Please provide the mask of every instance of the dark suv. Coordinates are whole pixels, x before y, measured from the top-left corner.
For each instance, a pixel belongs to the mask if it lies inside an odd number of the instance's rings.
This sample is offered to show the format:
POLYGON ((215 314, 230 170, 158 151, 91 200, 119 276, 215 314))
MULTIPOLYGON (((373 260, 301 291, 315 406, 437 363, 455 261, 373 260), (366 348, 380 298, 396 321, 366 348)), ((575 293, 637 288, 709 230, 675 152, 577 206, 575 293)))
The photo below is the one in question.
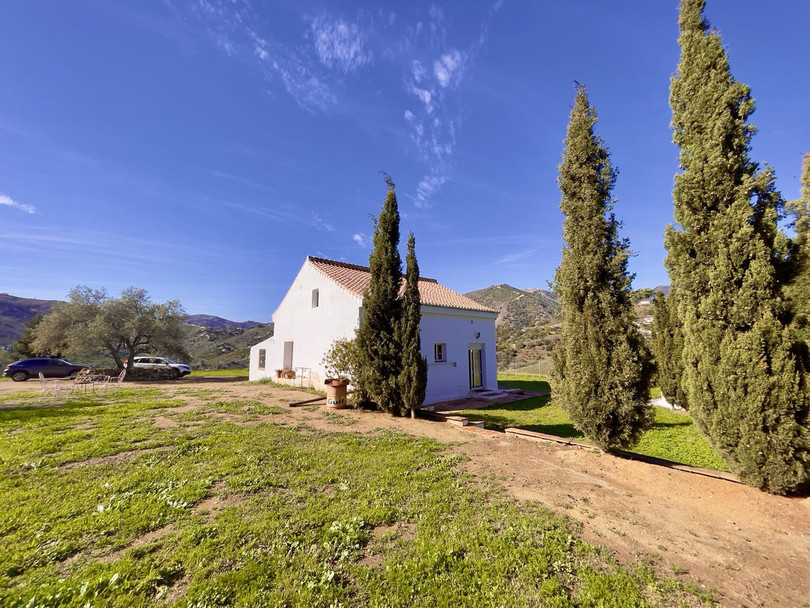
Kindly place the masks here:
POLYGON ((3 376, 10 377, 13 381, 20 382, 25 381, 32 377, 38 377, 38 373, 42 373, 44 377, 49 378, 67 377, 87 367, 87 366, 72 364, 64 360, 56 358, 39 357, 33 358, 21 359, 6 366, 3 372, 3 376))

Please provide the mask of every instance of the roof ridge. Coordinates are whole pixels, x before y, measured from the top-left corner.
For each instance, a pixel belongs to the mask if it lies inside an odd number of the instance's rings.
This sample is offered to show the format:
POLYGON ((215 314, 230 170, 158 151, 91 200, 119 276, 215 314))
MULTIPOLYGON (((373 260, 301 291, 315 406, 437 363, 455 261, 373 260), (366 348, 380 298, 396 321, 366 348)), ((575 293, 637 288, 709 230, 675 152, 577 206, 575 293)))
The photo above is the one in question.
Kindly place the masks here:
MULTIPOLYGON (((334 260, 312 256, 307 256, 307 259, 314 262, 323 263, 354 270, 357 270, 370 273, 370 267, 334 260)), ((419 281, 424 281, 438 284, 438 280, 434 278, 430 278, 422 276, 419 276, 419 281)), ((401 277, 406 277, 405 273, 402 273, 401 277)))
MULTIPOLYGON (((307 260, 317 272, 325 276, 353 294, 362 298, 371 278, 370 268, 363 266, 311 256, 307 256, 307 260)), ((419 277, 420 304, 425 305, 464 310, 498 313, 498 311, 475 301, 468 297, 459 293, 431 278, 419 277)), ((400 295, 404 287, 406 275, 402 274, 400 280, 400 295)))

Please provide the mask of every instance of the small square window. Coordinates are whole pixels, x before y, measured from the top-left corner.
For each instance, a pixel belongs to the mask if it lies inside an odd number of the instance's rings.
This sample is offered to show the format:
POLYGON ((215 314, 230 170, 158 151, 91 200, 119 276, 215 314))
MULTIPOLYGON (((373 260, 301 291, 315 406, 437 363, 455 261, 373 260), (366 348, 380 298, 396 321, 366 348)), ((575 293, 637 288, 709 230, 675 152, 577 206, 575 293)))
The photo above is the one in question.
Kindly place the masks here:
POLYGON ((434 362, 447 362, 446 343, 435 343, 434 346, 434 362))
POLYGON ((317 308, 319 305, 319 289, 313 289, 312 292, 312 308, 317 308))
POLYGON ((263 370, 265 369, 266 365, 266 350, 264 349, 259 349, 258 364, 258 369, 263 370))

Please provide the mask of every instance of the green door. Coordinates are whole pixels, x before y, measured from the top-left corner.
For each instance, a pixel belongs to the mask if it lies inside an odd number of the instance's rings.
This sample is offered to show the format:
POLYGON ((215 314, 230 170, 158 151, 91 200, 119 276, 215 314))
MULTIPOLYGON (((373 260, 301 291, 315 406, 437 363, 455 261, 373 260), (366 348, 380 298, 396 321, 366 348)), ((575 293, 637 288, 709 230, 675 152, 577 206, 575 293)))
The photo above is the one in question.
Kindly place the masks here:
POLYGON ((481 349, 471 349, 468 351, 469 369, 469 385, 471 390, 478 389, 483 387, 482 360, 482 353, 481 349))

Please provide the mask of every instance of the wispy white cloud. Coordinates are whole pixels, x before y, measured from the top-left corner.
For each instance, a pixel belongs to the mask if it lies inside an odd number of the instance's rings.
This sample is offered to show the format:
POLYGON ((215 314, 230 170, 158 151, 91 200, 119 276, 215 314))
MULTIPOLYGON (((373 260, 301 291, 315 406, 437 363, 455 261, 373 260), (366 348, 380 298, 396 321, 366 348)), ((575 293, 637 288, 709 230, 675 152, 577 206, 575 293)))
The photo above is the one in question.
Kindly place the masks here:
POLYGON ((38 213, 35 207, 31 205, 20 203, 1 193, 0 194, 0 205, 8 206, 19 210, 29 214, 36 214, 38 213))
POLYGON ((520 261, 528 258, 534 255, 538 252, 538 248, 532 248, 524 251, 504 256, 493 263, 498 264, 508 264, 520 261))
POLYGON ((311 217, 311 221, 312 225, 319 229, 331 232, 335 230, 334 226, 330 223, 326 221, 322 218, 320 214, 314 213, 311 217))
POLYGON ((289 57, 285 60, 272 60, 271 64, 276 73, 280 76, 287 92, 302 108, 309 111, 324 110, 338 102, 337 98, 328 85, 311 71, 309 67, 295 57, 289 57))
POLYGON ((196 4, 192 5, 192 9, 204 23, 209 34, 217 46, 229 56, 238 56, 240 42, 245 26, 252 18, 252 11, 248 0, 197 0, 196 4))
POLYGON ((434 62, 434 74, 440 86, 445 88, 460 81, 463 69, 463 55, 456 49, 442 55, 439 59, 434 62))
POLYGON ((366 36, 357 23, 352 23, 339 19, 331 19, 328 15, 323 14, 312 18, 310 22, 310 29, 314 45, 322 64, 330 68, 337 67, 346 73, 355 71, 360 67, 372 61, 372 53, 366 49, 366 36))
POLYGON ((368 239, 364 233, 358 233, 353 235, 352 239, 357 243, 357 245, 365 249, 369 248, 370 243, 369 243, 368 239))
POLYGON ((226 172, 215 170, 211 170, 210 174, 215 177, 243 185, 273 194, 277 194, 276 189, 272 188, 267 185, 235 175, 226 172))
MULTIPOLYGON (((267 80, 280 82, 284 89, 302 108, 312 113, 325 110, 337 103, 337 98, 326 78, 316 70, 317 64, 311 61, 301 47, 282 44, 263 34, 261 23, 249 0, 197 0, 192 6, 192 12, 205 29, 213 42, 222 52, 236 60, 258 62, 263 75, 267 80)), ((332 48, 335 62, 340 58, 339 51, 347 52, 356 63, 367 55, 360 55, 338 44, 332 48)))
MULTIPOLYGON (((439 3, 435 1, 426 9, 396 13, 383 9, 358 11, 353 17, 338 14, 328 8, 301 15, 301 29, 276 30, 252 5, 253 0, 193 0, 195 14, 202 22, 217 46, 233 58, 257 63, 266 79, 282 88, 305 110, 312 113, 341 111, 347 104, 344 99, 363 87, 352 87, 359 75, 372 67, 399 66, 401 87, 408 100, 401 109, 407 131, 421 162, 425 164, 425 172, 413 195, 416 207, 429 208, 431 200, 451 177, 457 130, 463 118, 464 101, 460 91, 464 80, 473 68, 477 53, 486 42, 488 23, 501 8, 504 0, 492 0, 488 12, 476 33, 465 41, 456 36, 439 3)), ((389 92, 378 89, 375 93, 393 99, 389 92)))
POLYGON ((425 209, 432 207, 431 200, 439 189, 444 185, 448 179, 447 171, 441 167, 434 167, 428 175, 424 176, 417 186, 416 195, 414 203, 418 208, 425 209))
POLYGON ((445 44, 448 36, 443 9, 434 3, 428 10, 427 20, 428 26, 424 28, 419 24, 413 30, 417 38, 422 34, 421 45, 415 44, 409 48, 409 52, 416 52, 417 47, 421 49, 422 56, 411 60, 404 81, 404 89, 418 103, 405 110, 404 117, 412 141, 423 160, 429 165, 428 171, 418 183, 414 197, 414 203, 418 208, 425 209, 432 207, 432 200, 452 175, 452 158, 456 143, 456 131, 462 119, 463 101, 457 91, 475 55, 476 50, 486 38, 484 33, 471 41, 465 50, 445 44), (425 65, 432 66, 432 71, 428 70, 425 65))

